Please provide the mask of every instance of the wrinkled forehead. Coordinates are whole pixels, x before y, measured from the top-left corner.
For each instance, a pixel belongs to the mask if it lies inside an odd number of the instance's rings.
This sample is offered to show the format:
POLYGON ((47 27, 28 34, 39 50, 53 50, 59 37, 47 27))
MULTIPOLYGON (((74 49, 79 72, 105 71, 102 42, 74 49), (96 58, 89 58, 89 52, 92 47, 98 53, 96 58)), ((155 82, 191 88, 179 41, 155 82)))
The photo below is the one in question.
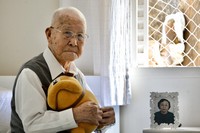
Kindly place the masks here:
POLYGON ((68 26, 69 27, 73 25, 76 25, 82 27, 85 32, 86 30, 86 22, 84 16, 81 16, 83 15, 73 11, 62 11, 64 12, 60 12, 59 15, 58 13, 56 18, 55 16, 54 25, 57 27, 61 27, 65 26, 64 27, 68 26))
POLYGON ((85 26, 84 21, 80 18, 70 15, 66 14, 67 15, 64 14, 60 16, 58 20, 58 24, 62 25, 66 25, 79 24, 85 26))

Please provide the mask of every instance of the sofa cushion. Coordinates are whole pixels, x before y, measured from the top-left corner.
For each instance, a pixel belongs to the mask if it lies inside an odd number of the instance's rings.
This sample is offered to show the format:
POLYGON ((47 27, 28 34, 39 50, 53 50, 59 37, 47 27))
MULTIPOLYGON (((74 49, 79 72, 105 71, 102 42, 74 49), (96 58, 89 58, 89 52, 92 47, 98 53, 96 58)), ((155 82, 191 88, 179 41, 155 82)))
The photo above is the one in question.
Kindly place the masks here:
POLYGON ((12 91, 13 90, 9 89, 3 87, 0 87, 0 132, 3 133, 7 132, 8 131, 10 126, 9 126, 11 114, 11 108, 10 103, 11 101, 12 91))

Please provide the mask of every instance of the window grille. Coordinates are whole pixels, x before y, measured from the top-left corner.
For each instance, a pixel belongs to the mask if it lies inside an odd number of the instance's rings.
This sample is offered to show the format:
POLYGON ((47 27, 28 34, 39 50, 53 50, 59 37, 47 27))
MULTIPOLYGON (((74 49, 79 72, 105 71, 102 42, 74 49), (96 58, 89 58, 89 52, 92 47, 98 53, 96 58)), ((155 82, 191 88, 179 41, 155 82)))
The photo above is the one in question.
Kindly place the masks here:
POLYGON ((200 18, 200 0, 137 0, 137 45, 137 62, 138 66, 162 67, 181 66, 200 66, 200 18))

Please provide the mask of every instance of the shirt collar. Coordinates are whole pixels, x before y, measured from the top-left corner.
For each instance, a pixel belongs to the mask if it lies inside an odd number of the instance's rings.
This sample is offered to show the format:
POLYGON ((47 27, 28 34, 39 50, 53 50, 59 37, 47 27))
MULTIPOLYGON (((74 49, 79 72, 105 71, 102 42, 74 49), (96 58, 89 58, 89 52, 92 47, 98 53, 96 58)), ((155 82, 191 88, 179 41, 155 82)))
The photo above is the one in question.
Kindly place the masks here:
MULTIPOLYGON (((63 67, 57 60, 53 54, 48 47, 47 47, 44 52, 43 54, 45 61, 46 61, 50 71, 52 79, 56 78, 59 74, 64 72, 65 70, 63 67)), ((73 75, 77 75, 78 71, 78 70, 74 63, 72 62, 70 65, 70 67, 69 72, 75 74, 73 75)))

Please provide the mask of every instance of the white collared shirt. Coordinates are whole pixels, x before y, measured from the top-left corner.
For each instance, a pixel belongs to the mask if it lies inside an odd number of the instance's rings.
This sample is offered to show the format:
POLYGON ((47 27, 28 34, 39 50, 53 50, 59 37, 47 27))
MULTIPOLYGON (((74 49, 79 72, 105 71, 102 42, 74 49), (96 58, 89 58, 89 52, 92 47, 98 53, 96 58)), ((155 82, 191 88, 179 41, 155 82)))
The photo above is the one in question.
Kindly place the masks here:
MULTIPOLYGON (((16 111, 21 119, 23 124, 24 129, 26 133, 32 133, 30 132, 39 133, 55 133, 55 132, 69 129, 77 127, 77 125, 74 119, 72 110, 71 108, 63 111, 57 112, 58 111, 47 110, 46 99, 47 99, 42 87, 41 82, 35 72, 28 68, 24 68, 26 69, 23 69, 18 78, 18 79, 15 90, 15 99, 16 111)), ((64 69, 58 62, 49 49, 48 47, 44 52, 43 55, 49 67, 52 78, 53 79, 57 76, 62 72, 64 71, 64 69)), ((90 89, 85 81, 84 76, 78 68, 72 63, 69 70, 80 74, 82 79, 85 87, 90 90, 90 89)))

